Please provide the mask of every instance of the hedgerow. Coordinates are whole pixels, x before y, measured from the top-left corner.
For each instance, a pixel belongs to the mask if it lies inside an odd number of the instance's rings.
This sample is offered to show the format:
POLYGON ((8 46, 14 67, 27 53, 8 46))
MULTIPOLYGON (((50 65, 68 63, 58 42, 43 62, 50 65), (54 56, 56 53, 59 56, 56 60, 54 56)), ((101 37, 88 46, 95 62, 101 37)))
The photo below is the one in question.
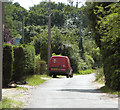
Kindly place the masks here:
POLYGON ((15 46, 8 44, 5 43, 4 45, 3 52, 3 87, 8 87, 9 82, 12 81, 19 82, 20 80, 20 82, 25 80, 26 79, 26 75, 33 75, 35 72, 35 51, 34 47, 30 45, 22 46, 23 45, 19 46, 15 46))
POLYGON ((33 75, 35 72, 35 51, 34 46, 30 45, 25 45, 24 49, 25 61, 25 71, 27 75, 33 75))
POLYGON ((15 46, 14 49, 14 58, 13 69, 14 67, 13 76, 13 80, 16 81, 20 81, 22 78, 23 77, 25 76, 25 60, 24 47, 22 46, 15 46))
POLYGON ((102 56, 103 67, 105 78, 106 86, 109 87, 114 90, 120 90, 120 32, 119 28, 120 22, 120 2, 116 3, 112 3, 108 2, 110 3, 94 3, 92 7, 89 11, 90 11, 89 16, 90 19, 92 24, 91 26, 93 30, 95 36, 94 37, 95 40, 97 45, 99 46, 102 56))
POLYGON ((13 71, 13 60, 14 62, 13 53, 13 46, 5 43, 3 47, 3 87, 8 87, 8 84, 12 77, 13 71))

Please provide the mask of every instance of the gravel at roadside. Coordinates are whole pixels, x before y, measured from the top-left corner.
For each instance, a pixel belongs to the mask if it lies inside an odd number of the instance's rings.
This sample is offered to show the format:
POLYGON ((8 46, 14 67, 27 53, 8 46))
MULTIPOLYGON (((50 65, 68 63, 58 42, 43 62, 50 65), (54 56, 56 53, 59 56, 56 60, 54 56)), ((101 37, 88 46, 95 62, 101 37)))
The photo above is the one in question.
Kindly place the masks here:
POLYGON ((18 101, 21 101, 23 104, 24 105, 20 108, 22 108, 26 107, 30 99, 31 95, 31 91, 38 86, 21 85, 17 85, 20 87, 23 87, 21 88, 10 88, 2 89, 2 98, 6 98, 4 97, 18 101))

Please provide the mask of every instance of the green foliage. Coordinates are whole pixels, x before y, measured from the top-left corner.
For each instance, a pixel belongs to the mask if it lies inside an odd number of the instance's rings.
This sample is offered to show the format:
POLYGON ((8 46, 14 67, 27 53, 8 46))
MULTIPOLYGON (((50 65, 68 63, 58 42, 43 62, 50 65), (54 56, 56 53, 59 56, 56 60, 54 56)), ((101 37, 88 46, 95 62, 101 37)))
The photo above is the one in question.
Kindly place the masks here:
POLYGON ((3 51, 3 87, 7 87, 10 80, 11 80, 13 72, 13 63, 14 59, 13 54, 13 46, 8 44, 4 44, 3 51))
POLYGON ((93 58, 95 62, 93 66, 94 67, 99 67, 99 69, 102 65, 102 55, 101 55, 99 47, 95 48, 94 48, 91 50, 92 54, 92 58, 93 58))
POLYGON ((61 55, 57 55, 54 53, 52 53, 52 56, 63 56, 61 55))
POLYGON ((88 68, 92 68, 92 67, 94 63, 94 59, 89 55, 88 56, 85 52, 85 61, 88 66, 88 68))
POLYGON ((95 34, 94 39, 95 37, 96 43, 99 47, 101 51, 103 64, 104 74, 105 74, 106 86, 107 86, 115 90, 120 90, 119 84, 120 84, 120 74, 119 68, 120 68, 119 64, 120 60, 119 55, 120 57, 120 45, 119 47, 120 41, 120 32, 119 27, 120 23, 119 18, 120 20, 119 12, 120 14, 120 4, 119 2, 117 3, 101 3, 93 4, 91 10, 92 16, 90 15, 89 17, 91 18, 92 22, 94 20, 94 23, 91 24, 95 27, 92 27, 95 34), (94 16, 94 19, 92 21, 92 19, 94 16))
POLYGON ((13 67, 14 69, 13 74, 13 78, 11 78, 15 81, 21 81, 24 76, 25 78, 25 61, 24 48, 23 46, 17 46, 15 47, 14 48, 14 62, 13 67))
POLYGON ((68 53, 68 56, 70 60, 71 66, 73 70, 73 72, 77 73, 80 69, 79 67, 80 63, 80 59, 81 61, 79 54, 73 54, 71 57, 68 53))
POLYGON ((36 56, 35 60, 36 58, 36 74, 42 74, 40 75, 44 74, 47 74, 47 68, 46 61, 42 60, 41 59, 39 54, 38 56, 36 56))
POLYGON ((41 59, 47 62, 48 49, 48 45, 47 44, 43 44, 40 49, 40 51, 41 59))
POLYGON ((38 63, 40 63, 40 74, 47 74, 47 68, 46 61, 42 60, 38 63))
POLYGON ((24 48, 21 44, 21 46, 15 46, 7 44, 4 44, 3 55, 3 87, 7 87, 10 81, 10 80, 17 81, 24 81, 26 77, 26 75, 30 75, 35 73, 35 50, 33 46, 29 45, 26 45, 24 48))
MULTIPOLYGON (((41 2, 41 3, 30 8, 29 13, 28 11, 28 16, 27 16, 25 24, 27 25, 27 26, 32 24, 33 25, 37 26, 38 25, 43 26, 48 24, 48 15, 49 17, 48 9, 49 5, 48 2, 41 2)), ((59 27, 64 25, 66 18, 65 13, 64 15, 63 9, 65 5, 61 3, 57 4, 56 4, 53 2, 51 2, 51 12, 52 10, 51 21, 52 21, 51 24, 52 26, 56 25, 54 26, 59 26, 59 27)))
POLYGON ((90 62, 89 62, 87 62, 89 66, 89 67, 91 66, 92 67, 101 67, 102 65, 102 56, 100 52, 100 48, 98 47, 97 46, 93 38, 92 34, 90 34, 86 33, 90 30, 89 29, 85 29, 83 32, 83 38, 84 36, 83 42, 84 52, 83 56, 86 61, 88 58, 91 59, 90 62), (91 64, 89 65, 89 63, 91 64), (89 35, 86 35, 87 34, 89 35))
POLYGON ((114 90, 109 87, 105 86, 104 86, 99 89, 105 93, 114 94, 115 95, 119 95, 120 93, 120 92, 114 90))
POLYGON ((15 35, 22 34, 22 17, 23 13, 22 13, 24 10, 24 14, 27 14, 27 11, 22 7, 21 7, 19 3, 14 3, 14 4, 11 2, 6 2, 5 5, 5 24, 7 24, 8 28, 9 29, 11 33, 13 38, 17 36, 15 35))
MULTIPOLYGON (((120 79, 120 74, 118 73, 120 73, 119 69, 120 67, 118 62, 120 62, 120 60, 119 55, 120 57, 119 49, 120 51, 119 45, 120 41, 119 36, 120 35, 119 32, 119 26, 120 22, 119 20, 120 18, 118 9, 119 11, 120 9, 120 4, 118 3, 115 3, 111 4, 107 6, 106 6, 104 10, 107 8, 109 8, 109 12, 108 10, 105 14, 109 13, 108 15, 104 15, 104 17, 103 18, 99 18, 101 19, 98 23, 98 25, 100 25, 99 29, 98 29, 100 34, 102 34, 100 41, 101 39, 101 45, 102 45, 101 49, 103 57, 104 63, 104 70, 106 82, 106 85, 111 88, 115 90, 120 90, 120 87, 119 86, 120 82, 119 77, 120 79), (104 29, 106 30, 103 30, 104 29)), ((104 14, 103 11, 102 13, 104 14)))
POLYGON ((28 32, 31 33, 33 32, 33 34, 29 34, 25 36, 27 36, 26 40, 27 39, 31 38, 29 39, 31 39, 30 42, 26 42, 29 43, 35 47, 36 55, 39 54, 41 54, 41 59, 45 60, 46 62, 47 60, 47 55, 46 57, 47 53, 47 48, 48 34, 48 28, 45 26, 30 26, 26 27, 27 34, 28 32), (29 38, 28 37, 29 36, 29 38))
POLYGON ((85 61, 80 57, 79 60, 78 68, 80 68, 77 70, 82 70, 89 69, 89 68, 85 61))
MULTIPOLYGON (((30 26, 26 26, 24 29, 25 33, 25 43, 27 44, 31 42, 31 41, 35 39, 35 40, 39 37, 39 33, 40 35, 41 33, 46 31, 47 34, 47 30, 43 30, 47 27, 43 26, 36 26, 31 24, 30 26)), ((39 42, 41 42, 40 40, 39 42)))
POLYGON ((51 21, 52 21, 51 24, 52 26, 56 25, 54 26, 62 27, 64 25, 66 18, 66 16, 63 11, 59 10, 55 10, 57 9, 53 10, 53 13, 51 21))
POLYGON ((105 83, 105 78, 103 68, 97 68, 97 70, 95 72, 95 77, 97 78, 94 80, 100 83, 105 83))
POLYGON ((35 72, 35 65, 36 67, 35 62, 35 50, 33 46, 31 45, 25 45, 24 49, 25 61, 24 60, 25 64, 25 71, 26 75, 33 75, 35 72))
POLYGON ((89 74, 90 74, 94 72, 94 70, 90 69, 86 69, 88 70, 81 70, 77 73, 82 75, 89 74))
POLYGON ((36 72, 35 70, 36 74, 40 74, 40 63, 41 57, 40 59, 40 54, 35 57, 36 67, 36 72))

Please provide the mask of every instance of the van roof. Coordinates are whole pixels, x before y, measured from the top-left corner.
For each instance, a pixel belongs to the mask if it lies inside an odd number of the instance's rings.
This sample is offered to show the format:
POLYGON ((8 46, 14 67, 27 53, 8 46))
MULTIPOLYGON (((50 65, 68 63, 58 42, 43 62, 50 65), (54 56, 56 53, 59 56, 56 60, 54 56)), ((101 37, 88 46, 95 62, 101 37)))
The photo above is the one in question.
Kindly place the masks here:
POLYGON ((53 56, 50 58, 69 58, 66 56, 53 56))

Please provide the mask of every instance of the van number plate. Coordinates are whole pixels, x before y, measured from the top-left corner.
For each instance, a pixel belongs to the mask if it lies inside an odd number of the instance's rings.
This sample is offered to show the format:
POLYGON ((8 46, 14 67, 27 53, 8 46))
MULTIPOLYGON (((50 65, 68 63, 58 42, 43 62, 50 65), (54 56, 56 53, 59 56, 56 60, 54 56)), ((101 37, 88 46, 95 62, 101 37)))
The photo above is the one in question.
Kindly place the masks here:
POLYGON ((59 70, 56 68, 52 68, 52 70, 59 70))

